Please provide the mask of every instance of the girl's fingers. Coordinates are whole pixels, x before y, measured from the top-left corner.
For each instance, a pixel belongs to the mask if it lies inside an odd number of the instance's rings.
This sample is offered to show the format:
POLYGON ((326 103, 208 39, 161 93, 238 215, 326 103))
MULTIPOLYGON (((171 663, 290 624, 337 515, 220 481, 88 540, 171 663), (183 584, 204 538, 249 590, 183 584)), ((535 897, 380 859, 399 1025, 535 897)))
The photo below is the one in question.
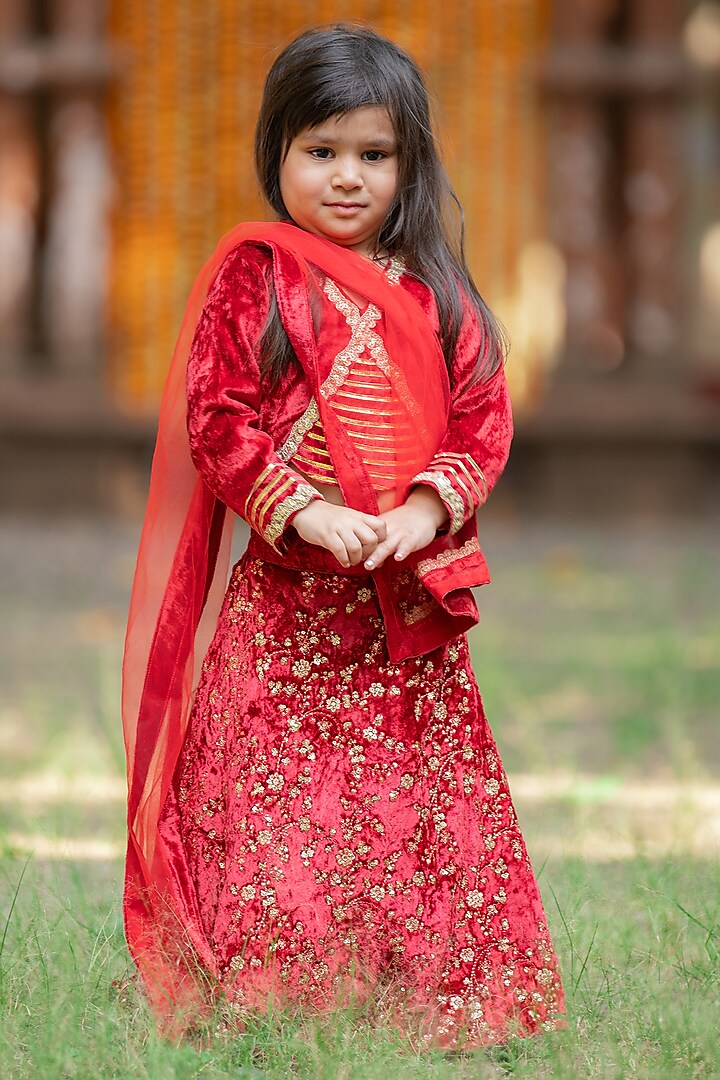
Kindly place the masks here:
POLYGON ((361 542, 353 535, 343 538, 350 564, 355 565, 362 561, 363 555, 363 550, 361 542))
POLYGON ((404 536, 398 535, 389 538, 378 545, 365 562, 365 568, 369 570, 377 569, 382 566, 385 561, 391 554, 395 554, 398 550, 403 551, 409 546, 404 543, 404 536))
POLYGON ((385 539, 387 532, 386 520, 378 516, 366 514, 347 508, 337 508, 333 507, 328 521, 322 523, 323 527, 317 531, 317 538, 307 535, 307 539, 324 547, 332 554, 343 567, 359 564, 373 554, 381 540, 385 539))
MULTIPOLYGON (((339 532, 334 539, 330 549, 342 566, 357 565, 369 558, 374 561, 382 545, 378 544, 376 533, 371 531, 362 537, 353 532, 339 532)), ((395 549, 391 545, 381 557, 381 562, 373 564, 377 567, 382 564, 387 556, 395 549)))
POLYGON ((362 544, 363 550, 363 556, 366 557, 375 549, 379 541, 377 534, 368 526, 361 523, 355 527, 355 534, 362 544))
POLYGON ((411 553, 421 549, 432 540, 435 530, 420 514, 410 513, 403 507, 388 512, 386 518, 367 514, 345 507, 316 502, 314 506, 323 506, 323 511, 314 511, 319 521, 301 522, 298 530, 303 538, 329 550, 344 568, 362 563, 368 571, 378 570, 391 555, 400 563, 411 553))
POLYGON ((329 550, 337 560, 340 565, 347 568, 350 564, 350 562, 346 548, 339 538, 336 541, 327 543, 327 550, 329 550))
POLYGON ((364 563, 365 568, 370 571, 378 569, 383 565, 390 551, 379 545, 371 555, 364 563))
POLYGON ((349 559, 351 565, 357 565, 365 559, 376 549, 378 542, 377 534, 369 527, 360 522, 352 524, 351 528, 339 530, 339 534, 346 548, 349 559))
POLYGON ((363 523, 369 527, 373 532, 378 541, 384 541, 387 536, 387 525, 385 519, 377 516, 362 514, 361 516, 363 523))

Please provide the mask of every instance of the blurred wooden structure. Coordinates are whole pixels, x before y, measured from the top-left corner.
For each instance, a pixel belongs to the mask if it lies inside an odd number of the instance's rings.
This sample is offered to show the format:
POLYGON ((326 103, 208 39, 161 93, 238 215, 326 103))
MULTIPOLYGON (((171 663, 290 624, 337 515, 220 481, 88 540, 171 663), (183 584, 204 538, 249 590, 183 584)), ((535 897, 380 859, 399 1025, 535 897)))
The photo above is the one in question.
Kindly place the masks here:
POLYGON ((518 438, 508 476, 495 505, 573 511, 701 509, 720 500, 713 483, 720 454, 720 339, 707 330, 696 301, 698 249, 704 231, 720 218, 720 184, 707 181, 696 148, 718 163, 719 61, 700 69, 683 46, 690 18, 715 0, 511 0, 507 3, 362 0, 309 2, 110 0, 107 19, 97 0, 4 0, 0 19, 0 506, 137 506, 152 444, 153 414, 192 277, 220 234, 236 221, 261 214, 252 177, 252 134, 262 79, 276 48, 306 25, 336 18, 366 18, 416 56, 441 104, 440 125, 451 171, 468 216, 471 263, 483 291, 505 320, 515 345, 508 368, 519 408, 518 438))
MULTIPOLYGON (((550 44, 541 73, 549 125, 548 163, 549 231, 563 255, 566 270, 564 351, 541 407, 523 429, 523 454, 532 461, 533 505, 572 506, 588 501, 606 509, 689 509, 720 502, 717 468, 720 439, 720 340, 700 342, 693 331, 698 314, 693 295, 699 289, 692 248, 703 225, 703 213, 720 214, 718 111, 719 65, 704 77, 683 48, 683 32, 698 5, 676 0, 555 0, 550 44), (702 99, 711 104, 705 152, 715 161, 715 192, 706 193, 706 207, 691 205, 705 179, 693 172, 691 139, 694 107, 702 99)), ((720 43, 720 6, 713 25, 720 43)))

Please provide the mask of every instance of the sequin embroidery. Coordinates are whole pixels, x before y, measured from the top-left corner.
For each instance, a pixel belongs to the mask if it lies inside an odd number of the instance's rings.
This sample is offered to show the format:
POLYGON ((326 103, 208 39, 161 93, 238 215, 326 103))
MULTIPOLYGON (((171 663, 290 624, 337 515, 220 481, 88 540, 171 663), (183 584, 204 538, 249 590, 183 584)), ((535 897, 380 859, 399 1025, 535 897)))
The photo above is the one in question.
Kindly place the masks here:
POLYGON ((321 1009, 368 994, 385 1016, 417 1032, 427 1046, 481 1045, 554 1027, 563 996, 541 903, 497 751, 485 719, 464 638, 427 655, 394 664, 388 661, 382 620, 371 578, 290 571, 246 555, 234 570, 216 635, 204 663, 187 738, 161 825, 168 842, 181 843, 196 890, 198 907, 228 995, 238 1010, 266 1007, 268 995, 321 1009))

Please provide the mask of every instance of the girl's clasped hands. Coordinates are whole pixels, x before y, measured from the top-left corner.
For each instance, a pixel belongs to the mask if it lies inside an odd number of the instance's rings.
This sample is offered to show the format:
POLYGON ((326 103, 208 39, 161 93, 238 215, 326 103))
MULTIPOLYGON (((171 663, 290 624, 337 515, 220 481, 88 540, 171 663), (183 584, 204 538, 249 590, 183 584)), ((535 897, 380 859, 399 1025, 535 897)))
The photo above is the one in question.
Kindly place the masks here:
POLYGON ((327 549, 344 568, 362 563, 368 571, 379 569, 391 554, 396 561, 401 561, 413 552, 423 549, 434 539, 438 529, 447 521, 448 513, 440 498, 432 488, 419 486, 411 491, 404 504, 375 516, 322 500, 315 500, 296 514, 292 524, 305 542, 327 549))

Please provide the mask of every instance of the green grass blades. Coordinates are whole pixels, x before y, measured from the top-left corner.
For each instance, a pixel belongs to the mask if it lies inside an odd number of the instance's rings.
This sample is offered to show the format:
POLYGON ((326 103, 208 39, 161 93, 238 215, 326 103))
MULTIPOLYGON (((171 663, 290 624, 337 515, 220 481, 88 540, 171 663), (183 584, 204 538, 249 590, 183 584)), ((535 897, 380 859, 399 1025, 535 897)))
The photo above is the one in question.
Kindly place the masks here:
POLYGON ((564 972, 568 997, 568 1027, 555 1034, 462 1055, 422 1052, 400 1032, 375 1026, 360 1009, 318 1018, 272 1011, 238 1029, 222 1017, 180 1047, 159 1039, 140 993, 135 989, 118 918, 119 865, 54 868, 31 860, 19 886, 24 863, 9 856, 1 863, 3 898, 18 896, 7 926, 0 978, 0 1055, 4 1077, 22 1080, 65 1078, 138 1078, 180 1080, 191 1077, 279 1078, 296 1077, 359 1080, 502 1077, 553 1078, 666 1077, 670 1080, 720 1075, 717 1033, 720 1026, 720 902, 717 865, 710 862, 630 860, 601 864, 569 859, 546 864, 541 879, 548 913, 564 972))

